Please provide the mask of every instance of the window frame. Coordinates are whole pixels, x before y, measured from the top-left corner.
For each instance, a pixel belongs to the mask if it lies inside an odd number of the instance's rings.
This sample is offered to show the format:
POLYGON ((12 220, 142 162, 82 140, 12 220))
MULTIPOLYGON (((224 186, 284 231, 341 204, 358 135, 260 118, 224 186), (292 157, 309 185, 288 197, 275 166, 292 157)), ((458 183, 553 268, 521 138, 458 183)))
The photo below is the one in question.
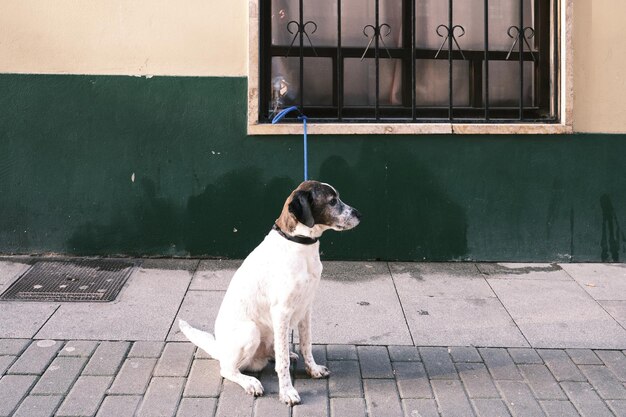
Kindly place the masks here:
MULTIPOLYGON (((572 24, 573 0, 555 0, 558 21, 554 47, 557 49, 556 58, 551 57, 552 65, 556 65, 555 81, 558 85, 556 101, 558 109, 555 113, 559 121, 553 122, 492 122, 486 123, 479 120, 471 122, 404 122, 396 123, 387 121, 357 122, 308 123, 308 132, 312 134, 483 134, 559 134, 572 132, 573 77, 572 72, 573 59, 572 42, 572 24)), ((302 128, 301 124, 283 123, 274 125, 259 122, 259 108, 260 50, 261 46, 259 4, 261 0, 251 0, 249 4, 249 37, 248 56, 249 60, 248 77, 248 135, 301 134, 302 128)))

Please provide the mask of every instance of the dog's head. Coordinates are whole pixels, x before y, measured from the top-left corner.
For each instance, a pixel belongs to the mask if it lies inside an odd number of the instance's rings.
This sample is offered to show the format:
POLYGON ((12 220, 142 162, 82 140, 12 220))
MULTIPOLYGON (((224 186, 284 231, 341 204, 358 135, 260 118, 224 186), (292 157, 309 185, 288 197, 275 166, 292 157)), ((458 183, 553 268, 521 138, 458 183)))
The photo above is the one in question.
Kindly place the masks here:
POLYGON ((341 201, 335 188, 325 183, 314 181, 304 181, 290 195, 284 204, 282 212, 276 223, 284 232, 292 234, 300 234, 303 228, 314 229, 305 235, 320 235, 325 229, 331 229, 339 231, 351 229, 358 225, 362 216, 358 211, 341 201))

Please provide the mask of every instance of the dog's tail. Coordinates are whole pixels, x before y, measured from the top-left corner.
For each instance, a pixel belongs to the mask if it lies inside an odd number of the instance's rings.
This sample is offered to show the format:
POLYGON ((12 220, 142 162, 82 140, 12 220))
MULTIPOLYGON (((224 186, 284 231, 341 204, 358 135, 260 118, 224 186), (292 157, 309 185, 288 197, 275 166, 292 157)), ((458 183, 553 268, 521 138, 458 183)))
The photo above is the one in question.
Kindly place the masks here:
POLYGON ((179 327, 182 332, 191 342, 205 351, 212 357, 215 359, 219 359, 217 343, 213 335, 207 332, 194 328, 185 321, 179 318, 179 327))

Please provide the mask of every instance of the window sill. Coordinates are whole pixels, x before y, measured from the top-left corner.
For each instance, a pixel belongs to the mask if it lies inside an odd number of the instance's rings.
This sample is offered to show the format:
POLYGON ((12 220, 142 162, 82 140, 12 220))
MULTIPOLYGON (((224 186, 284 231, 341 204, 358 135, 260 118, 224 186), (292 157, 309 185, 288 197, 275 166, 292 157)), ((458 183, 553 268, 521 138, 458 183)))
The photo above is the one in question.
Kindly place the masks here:
MULTIPOLYGON (((433 124, 377 124, 373 123, 355 124, 322 124, 308 123, 308 134, 322 135, 383 134, 464 134, 470 135, 475 134, 568 134, 573 132, 571 125, 557 124, 531 124, 527 123, 515 124, 453 124, 449 123, 433 124)), ((302 124, 248 124, 248 135, 302 135, 302 124)))

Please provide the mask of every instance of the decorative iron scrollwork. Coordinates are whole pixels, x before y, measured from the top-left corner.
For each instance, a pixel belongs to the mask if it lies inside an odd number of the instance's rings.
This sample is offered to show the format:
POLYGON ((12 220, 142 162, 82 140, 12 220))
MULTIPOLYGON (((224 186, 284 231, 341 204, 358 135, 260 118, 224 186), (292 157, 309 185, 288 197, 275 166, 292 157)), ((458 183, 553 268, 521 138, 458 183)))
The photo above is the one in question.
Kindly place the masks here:
POLYGON ((435 56, 435 60, 442 50, 449 38, 451 38, 464 60, 467 60, 457 40, 457 36, 460 38, 465 35, 465 29, 460 25, 456 25, 451 27, 441 24, 436 28, 437 35, 444 39, 440 47, 435 56), (455 35, 455 31, 458 29, 462 30, 459 35, 455 35), (444 33, 439 32, 441 29, 445 29, 444 33))
POLYGON ((365 57, 373 41, 378 37, 380 41, 385 49, 389 58, 392 58, 390 53, 384 41, 384 37, 390 36, 391 32, 391 27, 388 23, 383 23, 377 27, 373 25, 366 25, 363 29, 363 33, 365 37, 369 38, 369 41, 362 55, 361 60, 362 62, 365 57), (386 29, 386 33, 383 34, 383 29, 386 29))
POLYGON ((308 21, 301 25, 298 21, 293 20, 288 22, 287 27, 287 31, 294 36, 288 49, 285 56, 288 56, 296 40, 301 33, 306 37, 312 49, 316 56, 318 55, 313 45, 308 32, 307 31, 307 26, 312 25, 312 30, 309 34, 314 34, 317 30, 317 24, 312 21, 308 21))
POLYGON ((515 39, 507 55, 506 60, 508 60, 514 49, 517 44, 523 42, 527 45, 528 49, 531 54, 533 61, 537 62, 533 49, 530 45, 528 40, 533 38, 535 35, 535 30, 531 27, 526 27, 522 30, 517 26, 512 26, 508 28, 507 34, 510 38, 515 39))

